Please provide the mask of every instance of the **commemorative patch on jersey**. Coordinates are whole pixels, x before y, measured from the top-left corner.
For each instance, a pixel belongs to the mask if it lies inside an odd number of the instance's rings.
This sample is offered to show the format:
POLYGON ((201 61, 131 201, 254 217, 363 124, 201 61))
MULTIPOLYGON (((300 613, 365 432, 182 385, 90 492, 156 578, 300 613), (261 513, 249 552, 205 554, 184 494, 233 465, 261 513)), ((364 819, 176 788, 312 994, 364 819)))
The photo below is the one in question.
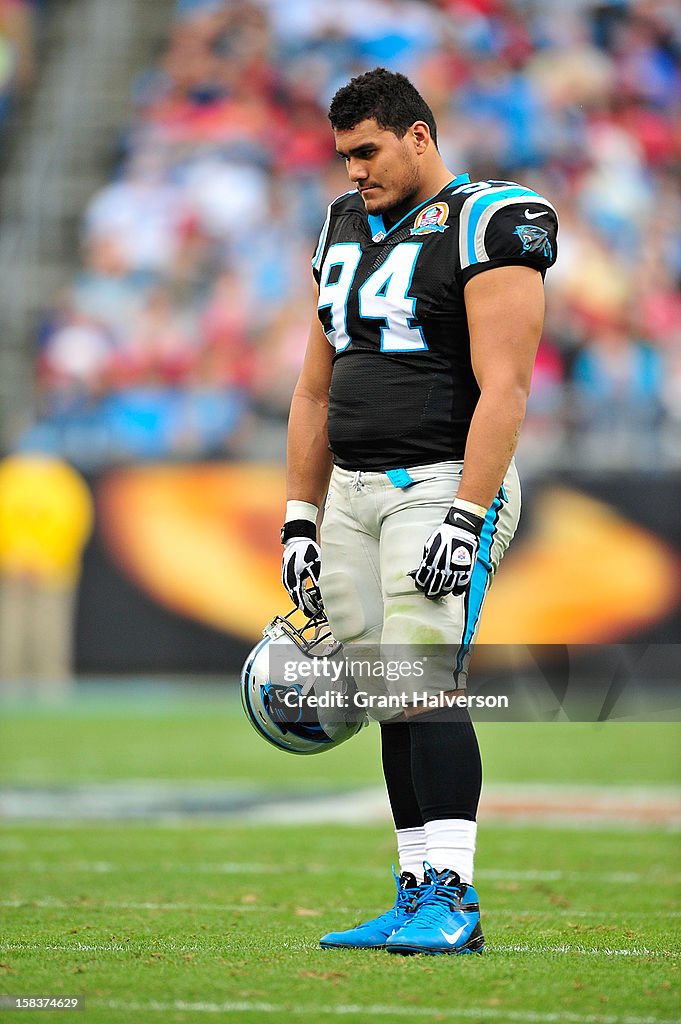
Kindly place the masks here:
POLYGON ((427 207, 418 214, 411 230, 411 235, 421 235, 429 233, 438 232, 442 233, 449 227, 446 223, 449 216, 449 205, 445 202, 438 202, 427 207))
POLYGON ((523 253, 541 251, 542 255, 550 259, 552 258, 552 249, 547 229, 534 225, 522 224, 516 226, 514 233, 520 238, 523 253))

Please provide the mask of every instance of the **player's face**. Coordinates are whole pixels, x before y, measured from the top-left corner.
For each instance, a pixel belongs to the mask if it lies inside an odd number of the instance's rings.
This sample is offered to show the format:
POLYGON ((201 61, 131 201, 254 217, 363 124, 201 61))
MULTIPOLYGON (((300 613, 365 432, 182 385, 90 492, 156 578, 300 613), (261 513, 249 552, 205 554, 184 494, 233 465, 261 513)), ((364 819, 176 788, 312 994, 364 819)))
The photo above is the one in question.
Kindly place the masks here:
POLYGON ((334 132, 337 152, 345 159, 349 177, 360 193, 369 214, 382 214, 402 205, 409 207, 420 189, 420 170, 410 131, 401 140, 392 131, 380 128, 374 119, 366 119, 350 129, 334 132))

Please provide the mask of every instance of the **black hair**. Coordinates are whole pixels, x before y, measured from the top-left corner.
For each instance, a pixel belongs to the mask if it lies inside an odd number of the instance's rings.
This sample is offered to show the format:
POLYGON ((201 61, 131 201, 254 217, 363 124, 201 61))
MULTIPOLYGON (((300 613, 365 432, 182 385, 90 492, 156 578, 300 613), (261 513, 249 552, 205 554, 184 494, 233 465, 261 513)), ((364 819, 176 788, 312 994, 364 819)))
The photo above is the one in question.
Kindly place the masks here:
POLYGON ((348 130, 364 120, 373 118, 382 129, 391 131, 401 139, 415 121, 423 121, 428 125, 433 141, 437 146, 437 131, 435 119, 431 109, 409 79, 399 73, 391 72, 384 68, 378 67, 373 70, 356 77, 336 92, 329 107, 328 117, 334 130, 348 130))

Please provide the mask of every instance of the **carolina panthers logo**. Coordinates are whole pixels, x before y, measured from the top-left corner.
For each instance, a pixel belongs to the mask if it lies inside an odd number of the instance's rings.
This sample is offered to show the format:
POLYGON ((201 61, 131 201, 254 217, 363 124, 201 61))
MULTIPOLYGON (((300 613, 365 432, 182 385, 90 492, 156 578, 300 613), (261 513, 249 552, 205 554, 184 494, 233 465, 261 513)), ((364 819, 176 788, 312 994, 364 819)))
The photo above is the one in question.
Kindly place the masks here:
POLYGON ((548 235, 548 231, 540 226, 524 224, 515 227, 514 233, 519 236, 523 249, 523 253, 541 251, 542 255, 549 259, 552 259, 552 247, 548 235))
POLYGON ((267 713, 274 722, 282 728, 292 725, 302 719, 302 709, 301 690, 300 686, 269 683, 260 686, 263 705, 267 713), (295 696, 289 699, 290 703, 284 698, 291 693, 295 696))

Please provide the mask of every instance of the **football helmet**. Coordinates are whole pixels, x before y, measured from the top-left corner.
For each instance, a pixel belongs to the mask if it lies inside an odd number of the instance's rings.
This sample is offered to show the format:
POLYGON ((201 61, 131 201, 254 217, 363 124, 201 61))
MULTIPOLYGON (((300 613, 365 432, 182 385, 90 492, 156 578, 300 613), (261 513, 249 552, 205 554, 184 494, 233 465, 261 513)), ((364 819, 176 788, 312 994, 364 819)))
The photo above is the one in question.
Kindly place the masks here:
POLYGON ((263 630, 263 638, 251 651, 241 671, 240 686, 242 704, 246 715, 258 734, 277 748, 297 754, 312 754, 331 749, 352 737, 368 722, 366 712, 354 702, 357 686, 345 670, 342 644, 335 640, 323 612, 318 613, 299 629, 290 620, 298 609, 292 609, 287 615, 275 617, 263 630))

